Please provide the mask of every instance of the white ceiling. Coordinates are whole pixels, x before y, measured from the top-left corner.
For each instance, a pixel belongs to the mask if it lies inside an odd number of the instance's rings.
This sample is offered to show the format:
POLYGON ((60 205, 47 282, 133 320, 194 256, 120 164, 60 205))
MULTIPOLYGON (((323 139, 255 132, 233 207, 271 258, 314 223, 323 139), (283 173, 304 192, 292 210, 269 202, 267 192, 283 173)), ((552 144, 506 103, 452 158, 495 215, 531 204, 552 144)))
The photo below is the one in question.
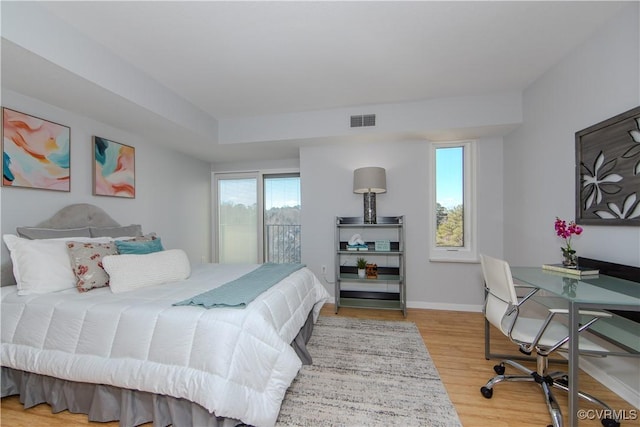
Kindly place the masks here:
MULTIPOLYGON (((188 2, 87 2, 43 2, 45 8, 94 41, 105 47, 172 92, 218 120, 369 105, 407 102, 452 97, 521 91, 587 38, 623 6, 621 2, 590 2, 554 1, 545 2, 433 1, 366 1, 230 2, 210 1, 188 2)), ((120 100, 126 114, 114 112, 113 103, 117 97, 92 83, 37 57, 2 38, 2 86, 143 135, 153 118, 146 109, 120 100), (91 107, 83 99, 64 98, 44 82, 54 78, 57 86, 67 89, 76 87, 92 93, 91 107)), ((220 146, 214 151, 217 160, 227 152, 229 161, 260 155, 278 157, 292 152, 296 144, 289 143, 281 154, 269 148, 269 153, 220 146)), ((198 156, 198 148, 182 150, 198 156)))

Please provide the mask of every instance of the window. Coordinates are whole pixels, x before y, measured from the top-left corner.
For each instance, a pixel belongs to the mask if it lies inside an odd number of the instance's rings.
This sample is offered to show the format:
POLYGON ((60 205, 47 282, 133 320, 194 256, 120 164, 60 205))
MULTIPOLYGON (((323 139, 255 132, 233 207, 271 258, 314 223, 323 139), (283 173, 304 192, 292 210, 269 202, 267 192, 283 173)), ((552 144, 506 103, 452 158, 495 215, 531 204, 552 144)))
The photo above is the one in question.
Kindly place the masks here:
POLYGON ((435 261, 462 262, 477 262, 475 222, 475 144, 471 141, 461 142, 433 143, 431 149, 431 184, 432 204, 433 208, 430 217, 431 243, 430 260, 435 261))
POLYGON ((260 263, 264 262, 287 263, 301 263, 301 231, 300 220, 301 202, 299 173, 268 174, 257 172, 248 173, 222 173, 214 175, 214 186, 216 194, 215 244, 215 261, 222 263, 260 263))
POLYGON ((301 227, 300 222, 301 202, 299 174, 287 174, 277 175, 264 175, 264 246, 265 262, 284 263, 301 263, 301 227))

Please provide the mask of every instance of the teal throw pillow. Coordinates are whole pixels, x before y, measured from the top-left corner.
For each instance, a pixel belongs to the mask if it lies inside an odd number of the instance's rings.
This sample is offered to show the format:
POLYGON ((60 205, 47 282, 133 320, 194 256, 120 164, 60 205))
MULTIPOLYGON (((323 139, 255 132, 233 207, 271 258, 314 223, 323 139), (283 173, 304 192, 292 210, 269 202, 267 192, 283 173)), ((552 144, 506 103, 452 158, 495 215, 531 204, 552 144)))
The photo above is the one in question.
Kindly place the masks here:
POLYGON ((155 238, 157 239, 146 241, 115 241, 117 249, 119 254, 145 254, 162 251, 164 250, 160 238, 155 238))

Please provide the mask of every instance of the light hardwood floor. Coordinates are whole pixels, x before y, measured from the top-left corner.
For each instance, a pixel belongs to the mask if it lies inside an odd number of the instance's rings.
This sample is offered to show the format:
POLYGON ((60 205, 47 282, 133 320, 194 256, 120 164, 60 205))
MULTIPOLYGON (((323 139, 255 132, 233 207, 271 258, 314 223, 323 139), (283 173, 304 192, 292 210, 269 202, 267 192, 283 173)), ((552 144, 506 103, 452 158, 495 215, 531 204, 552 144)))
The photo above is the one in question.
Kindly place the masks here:
MULTIPOLYGON (((503 383, 496 386, 493 399, 484 399, 478 390, 493 374, 493 366, 497 361, 484 359, 483 316, 479 313, 410 309, 405 320, 399 311, 374 310, 342 308, 338 315, 372 319, 410 321, 416 323, 428 350, 435 363, 449 395, 464 426, 473 427, 534 426, 538 427, 550 424, 546 405, 537 385, 530 383, 503 383)), ((66 427, 87 425, 115 427, 119 423, 89 423, 85 415, 71 414, 67 411, 52 415, 49 405, 43 404, 24 411, 16 396, 2 399, 0 425, 9 427, 36 426, 66 427)), ((605 401, 616 410, 632 411, 636 409, 587 375, 581 372, 580 383, 581 389, 586 390, 605 401)), ((492 335, 492 351, 514 354, 514 345, 497 332, 492 335)), ((565 393, 558 390, 555 394, 563 409, 567 414, 567 401, 565 393)), ((327 316, 335 316, 333 305, 326 305, 320 314, 327 316)), ((602 426, 598 420, 580 421, 579 426, 602 426)), ((640 420, 622 422, 622 426, 640 426, 640 420)), ((581 409, 597 409, 587 403, 581 403, 581 409)))

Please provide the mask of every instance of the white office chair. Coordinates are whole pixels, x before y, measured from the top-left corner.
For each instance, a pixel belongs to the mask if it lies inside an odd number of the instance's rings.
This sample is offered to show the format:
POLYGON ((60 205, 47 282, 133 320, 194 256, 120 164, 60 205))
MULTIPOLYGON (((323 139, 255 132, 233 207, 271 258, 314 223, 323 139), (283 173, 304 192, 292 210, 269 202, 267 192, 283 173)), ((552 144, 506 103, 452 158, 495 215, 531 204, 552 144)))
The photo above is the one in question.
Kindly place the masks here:
MULTIPOLYGON (((535 351, 536 355, 536 371, 531 370, 519 363, 509 360, 504 360, 493 368, 497 375, 491 379, 480 390, 485 399, 493 396, 493 387, 503 381, 536 382, 542 389, 554 427, 563 427, 562 415, 558 404, 550 388, 555 387, 565 391, 569 390, 568 378, 565 372, 548 372, 548 355, 557 350, 566 350, 568 346, 568 329, 564 324, 552 319, 557 315, 569 313, 567 309, 550 309, 545 319, 519 316, 521 305, 537 292, 537 288, 530 287, 530 292, 520 299, 517 296, 509 264, 505 261, 481 254, 481 261, 486 290, 486 298, 484 312, 486 319, 519 347, 520 351, 528 355, 535 351), (505 375, 505 364, 515 368, 526 375, 505 375)), ((601 317, 611 317, 611 313, 595 311, 581 311, 580 314, 589 316, 590 320, 580 325, 579 332, 586 330, 601 317)), ((607 350, 581 336, 579 346, 581 353, 602 352, 607 350)), ((615 413, 608 405, 596 398, 580 391, 578 396, 606 409, 603 413, 615 417, 615 413)), ((600 421, 606 427, 616 427, 620 425, 617 419, 604 418, 600 421)))

